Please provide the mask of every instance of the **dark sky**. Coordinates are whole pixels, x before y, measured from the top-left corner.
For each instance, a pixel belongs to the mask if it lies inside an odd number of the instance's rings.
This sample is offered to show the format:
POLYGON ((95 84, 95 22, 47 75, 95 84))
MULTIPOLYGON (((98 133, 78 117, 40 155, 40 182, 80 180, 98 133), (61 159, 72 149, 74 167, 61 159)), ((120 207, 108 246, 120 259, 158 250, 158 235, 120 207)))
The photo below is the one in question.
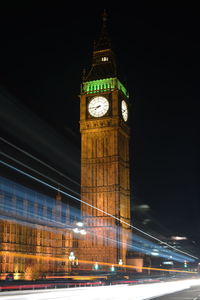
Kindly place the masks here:
MULTIPOLYGON (((131 119, 131 169, 132 197, 135 206, 142 204, 147 204, 151 207, 150 214, 158 223, 170 233, 185 234, 200 240, 199 213, 200 209, 199 166, 199 103, 200 95, 199 70, 200 66, 199 51, 200 45, 199 36, 200 22, 197 7, 182 5, 176 7, 169 4, 157 6, 152 4, 147 6, 142 4, 129 7, 122 6, 107 7, 108 19, 108 28, 114 51, 117 57, 117 66, 122 78, 127 82, 132 104, 131 119)), ((80 152, 79 117, 79 90, 82 77, 82 69, 90 66, 94 40, 98 38, 101 27, 101 14, 104 8, 94 3, 89 7, 84 6, 76 8, 54 4, 43 7, 34 5, 9 7, 0 9, 1 46, 0 51, 0 85, 17 98, 19 102, 56 130, 57 134, 62 136, 65 146, 55 141, 51 142, 62 152, 64 148, 76 149, 73 157, 77 164, 75 170, 78 179, 80 152)), ((41 128, 41 133, 46 131, 41 128)), ((45 138, 50 141, 50 136, 45 138)))

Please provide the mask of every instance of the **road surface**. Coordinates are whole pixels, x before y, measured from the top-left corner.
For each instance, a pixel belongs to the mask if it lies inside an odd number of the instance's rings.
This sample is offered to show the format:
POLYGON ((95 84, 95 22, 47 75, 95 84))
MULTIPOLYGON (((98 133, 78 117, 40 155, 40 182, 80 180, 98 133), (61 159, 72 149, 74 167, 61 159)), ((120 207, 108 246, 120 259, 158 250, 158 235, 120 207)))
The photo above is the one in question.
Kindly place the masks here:
POLYGON ((178 292, 171 294, 170 294, 163 296, 154 298, 154 300, 200 300, 200 286, 196 286, 189 289, 183 290, 185 291, 178 292))
POLYGON ((179 280, 175 281, 146 284, 131 285, 125 284, 109 286, 104 286, 82 287, 77 288, 55 289, 48 290, 26 291, 0 292, 0 300, 67 300, 87 300, 134 300, 155 299, 170 300, 168 299, 185 300, 197 300, 198 298, 194 299, 200 294, 200 279, 188 279, 186 280, 179 280), (176 297, 178 293, 173 295, 173 293, 183 291, 182 296, 184 298, 168 298, 171 297, 176 297), (193 287, 191 290, 191 296, 190 295, 190 288, 193 287))

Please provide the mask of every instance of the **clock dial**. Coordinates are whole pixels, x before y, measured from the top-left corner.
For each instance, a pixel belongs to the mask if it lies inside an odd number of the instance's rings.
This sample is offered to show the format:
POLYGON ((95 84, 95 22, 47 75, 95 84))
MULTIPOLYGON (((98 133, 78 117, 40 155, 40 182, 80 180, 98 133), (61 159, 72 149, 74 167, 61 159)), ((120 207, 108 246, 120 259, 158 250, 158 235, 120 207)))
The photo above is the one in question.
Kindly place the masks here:
POLYGON ((128 119, 128 108, 127 103, 123 100, 122 99, 121 105, 121 109, 123 120, 126 122, 128 119))
POLYGON ((105 115, 108 111, 109 107, 109 103, 107 99, 106 98, 101 96, 96 96, 98 97, 94 97, 89 103, 88 106, 88 110, 91 116, 96 117, 101 117, 105 115))

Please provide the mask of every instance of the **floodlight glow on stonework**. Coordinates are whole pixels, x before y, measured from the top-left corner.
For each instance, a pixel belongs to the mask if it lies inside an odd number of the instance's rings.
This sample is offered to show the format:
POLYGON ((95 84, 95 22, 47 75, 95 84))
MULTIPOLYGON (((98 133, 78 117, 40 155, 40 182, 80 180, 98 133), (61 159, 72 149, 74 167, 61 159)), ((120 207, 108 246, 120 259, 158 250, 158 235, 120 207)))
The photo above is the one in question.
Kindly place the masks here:
MULTIPOLYGON (((43 185, 48 187, 54 190, 54 191, 58 191, 62 194, 66 196, 68 196, 72 199, 76 200, 89 206, 90 207, 95 208, 96 210, 101 212, 108 216, 110 216, 116 220, 120 221, 122 223, 127 225, 141 233, 155 240, 163 245, 162 247, 166 246, 170 248, 175 249, 175 251, 183 254, 187 256, 187 260, 188 260, 188 256, 193 258, 192 260, 193 262, 193 259, 198 259, 198 257, 196 257, 179 249, 176 248, 176 249, 172 246, 151 235, 128 223, 106 212, 101 209, 94 206, 80 199, 79 198, 64 191, 62 191, 50 184, 34 176, 15 167, 1 160, 0 163, 5 166, 10 168, 11 169, 16 171, 21 174, 25 175, 27 177, 32 179, 37 182, 42 183, 43 185)), ((134 248, 136 251, 136 247, 139 252, 144 248, 140 245, 140 243, 142 238, 137 236, 137 240, 135 234, 134 236, 134 248), (138 248, 136 245, 135 240, 135 238, 139 243, 138 248)), ((154 248, 155 244, 145 239, 142 240, 146 243, 151 244, 154 248)), ((172 256, 168 257, 170 256, 167 253, 167 258, 172 258, 172 256)), ((156 246, 160 248, 162 246, 156 246)), ((164 257, 163 254, 162 257, 164 257)), ((2 184, 1 187, 2 189, 2 184)))

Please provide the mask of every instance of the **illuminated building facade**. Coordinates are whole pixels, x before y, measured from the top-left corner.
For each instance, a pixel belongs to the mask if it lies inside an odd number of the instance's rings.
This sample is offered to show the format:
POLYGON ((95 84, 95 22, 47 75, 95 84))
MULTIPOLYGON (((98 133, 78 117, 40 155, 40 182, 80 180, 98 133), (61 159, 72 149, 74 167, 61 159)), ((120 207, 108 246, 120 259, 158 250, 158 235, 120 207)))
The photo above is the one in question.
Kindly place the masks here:
POLYGON ((129 110, 129 96, 126 88, 119 79, 117 72, 115 56, 112 50, 106 27, 106 17, 104 13, 102 31, 98 43, 94 46, 92 67, 85 74, 81 87, 80 102, 81 161, 81 199, 89 205, 81 203, 81 212, 87 234, 75 240, 70 229, 71 224, 68 206, 64 205, 59 193, 55 200, 45 198, 43 195, 26 188, 23 194, 18 185, 1 178, 0 183, 0 279, 5 279, 7 274, 12 273, 15 279, 34 279, 53 274, 66 273, 71 269, 68 259, 73 251, 79 260, 87 260, 97 262, 121 263, 126 264, 127 244, 129 238, 130 228, 125 223, 130 223, 129 141, 130 137, 129 122, 130 117, 129 110), (12 187, 8 188, 11 183, 12 187))
POLYGON ((94 48, 91 68, 85 73, 81 87, 80 102, 80 121, 81 143, 81 199, 88 204, 82 203, 81 210, 83 220, 87 228, 87 236, 79 242, 79 258, 93 261, 116 263, 121 262, 126 263, 127 244, 130 231, 129 226, 122 222, 130 223, 130 213, 129 146, 130 132, 128 123, 130 118, 129 109, 130 108, 128 91, 118 78, 117 72, 115 55, 111 48, 111 43, 107 33, 106 20, 106 15, 104 12, 102 29, 99 40, 94 46, 94 48), (118 219, 114 219, 111 215, 116 217, 118 219))
POLYGON ((0 222, 0 279, 5 279, 6 275, 10 273, 14 275, 14 279, 25 279, 29 280, 44 277, 55 274, 62 274, 69 271, 70 267, 67 260, 72 246, 72 231, 68 228, 69 222, 69 207, 63 204, 59 192, 54 199, 40 194, 4 178, 1 178, 0 195, 0 213, 1 217, 0 222))

